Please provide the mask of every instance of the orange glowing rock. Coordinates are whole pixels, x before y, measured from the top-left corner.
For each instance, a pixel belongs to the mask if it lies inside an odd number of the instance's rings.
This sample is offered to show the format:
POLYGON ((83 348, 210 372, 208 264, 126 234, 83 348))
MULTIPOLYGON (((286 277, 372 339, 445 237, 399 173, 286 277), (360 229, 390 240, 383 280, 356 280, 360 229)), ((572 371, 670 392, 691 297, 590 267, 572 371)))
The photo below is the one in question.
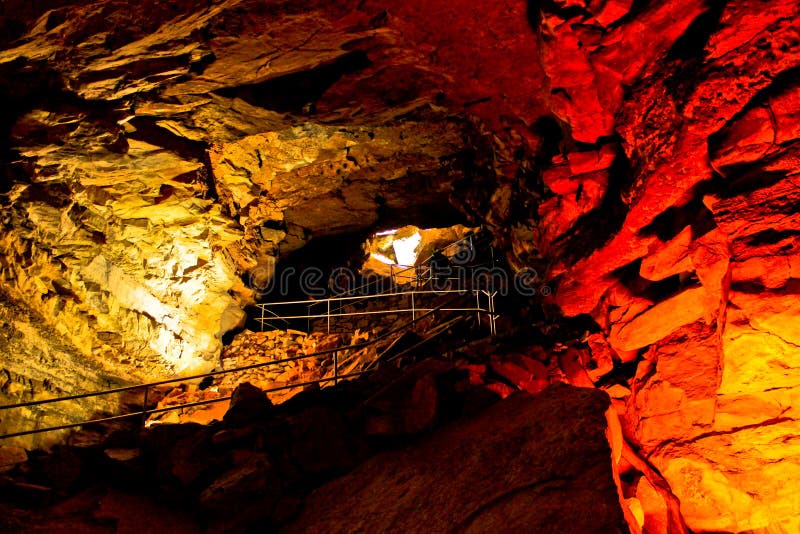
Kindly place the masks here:
POLYGON ((640 275, 644 278, 655 281, 662 280, 673 275, 694 270, 689 254, 689 250, 692 240, 692 231, 691 226, 686 226, 678 235, 666 243, 660 244, 655 252, 645 257, 642 261, 640 268, 640 275))
POLYGON ((642 521, 641 525, 648 534, 668 534, 668 524, 667 507, 663 499, 648 481, 645 477, 641 477, 637 483, 635 495, 642 513, 642 521))
POLYGON ((616 349, 627 351, 647 346, 662 339, 682 326, 695 322, 704 315, 707 293, 703 287, 694 287, 685 290, 668 299, 657 304, 629 321, 617 323, 612 327, 608 342, 616 349))

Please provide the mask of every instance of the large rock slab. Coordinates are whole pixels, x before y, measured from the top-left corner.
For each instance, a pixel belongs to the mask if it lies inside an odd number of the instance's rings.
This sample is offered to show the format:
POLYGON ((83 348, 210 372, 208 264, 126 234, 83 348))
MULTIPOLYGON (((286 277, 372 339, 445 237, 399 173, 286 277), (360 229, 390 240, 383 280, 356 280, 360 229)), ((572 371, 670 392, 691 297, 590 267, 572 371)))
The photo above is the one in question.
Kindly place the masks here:
POLYGON ((535 396, 522 393, 513 395, 469 420, 455 423, 418 444, 400 451, 383 453, 371 459, 351 473, 320 488, 306 501, 304 513, 284 532, 387 532, 391 531, 466 532, 526 531, 533 532, 628 532, 612 476, 611 453, 606 436, 605 412, 609 404, 608 397, 597 391, 558 384, 535 396))
POLYGON ((797 371, 800 366, 800 332, 797 327, 800 310, 797 283, 791 283, 782 290, 750 293, 732 291, 723 329, 718 331, 700 323, 684 327, 652 347, 639 369, 641 376, 629 401, 627 433, 641 445, 641 451, 664 476, 681 504, 681 512, 688 526, 695 532, 724 532, 757 531, 796 532, 799 527, 796 511, 800 505, 795 489, 800 483, 800 446, 796 437, 800 431, 800 415, 797 410, 800 388, 797 371))

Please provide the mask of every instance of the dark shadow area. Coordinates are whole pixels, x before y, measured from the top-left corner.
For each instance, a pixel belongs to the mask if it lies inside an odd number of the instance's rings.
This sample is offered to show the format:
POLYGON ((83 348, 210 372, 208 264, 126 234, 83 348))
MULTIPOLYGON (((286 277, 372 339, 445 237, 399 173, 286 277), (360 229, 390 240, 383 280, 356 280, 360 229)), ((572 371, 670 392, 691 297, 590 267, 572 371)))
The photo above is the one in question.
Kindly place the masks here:
MULTIPOLYGON (((78 0, 1 0, 0 5, 0 39, 0 48, 6 48, 26 33, 39 17, 48 11, 73 4, 79 3, 78 0)), ((63 18, 56 16, 52 16, 47 22, 46 26, 49 30, 63 18)))
POLYGON ((695 275, 688 273, 679 273, 658 281, 652 281, 644 278, 639 275, 642 259, 639 259, 615 270, 610 274, 620 281, 636 296, 656 302, 661 302, 678 293, 687 287, 693 286, 698 282, 695 275))
POLYGON ((752 165, 742 166, 737 167, 737 172, 731 172, 731 176, 727 179, 725 188, 720 190, 716 195, 721 199, 729 199, 759 190, 768 188, 778 183, 787 178, 787 173, 784 171, 767 171, 762 168, 767 165, 769 160, 762 160, 752 165))
POLYGON ((529 0, 527 6, 527 16, 529 25, 534 31, 538 33, 542 20, 542 12, 556 13, 564 20, 579 16, 585 18, 591 16, 590 12, 580 6, 574 5, 563 7, 553 0, 529 0))
POLYGON ((430 185, 431 179, 421 175, 408 176, 407 190, 421 192, 416 199, 407 198, 402 201, 393 203, 387 201, 381 197, 376 198, 378 221, 373 227, 382 229, 391 228, 397 228, 408 225, 413 225, 423 228, 432 228, 447 227, 459 224, 470 224, 468 218, 449 201, 449 191, 435 191, 430 185), (431 191, 431 194, 423 194, 424 191, 431 191))
POLYGON ((59 74, 43 63, 34 63, 23 59, 19 59, 0 65, 0 100, 3 104, 0 108, 0 165, 2 169, 0 177, 0 193, 7 192, 15 181, 26 180, 24 169, 12 163, 19 159, 19 154, 12 148, 11 130, 17 120, 41 102, 62 100, 65 95, 65 88, 59 74))
POLYGON ((668 241, 675 237, 687 226, 691 226, 693 237, 698 238, 716 227, 712 212, 703 204, 703 197, 715 189, 713 181, 706 181, 697 185, 692 192, 692 200, 681 206, 674 206, 662 212, 648 225, 641 230, 640 234, 644 236, 656 235, 661 241, 668 241))
POLYGON ((371 64, 365 52, 361 51, 354 51, 343 56, 328 64, 323 65, 311 70, 284 75, 261 83, 221 89, 215 92, 222 96, 233 98, 240 98, 253 105, 279 112, 303 113, 303 108, 319 100, 325 92, 343 76, 365 69, 371 64))
POLYGON ((617 233, 622 228, 628 208, 622 198, 622 192, 628 185, 632 178, 632 172, 628 158, 624 153, 620 151, 609 170, 609 175, 614 178, 609 180, 608 188, 600 206, 580 218, 573 226, 569 233, 561 239, 563 244, 564 256, 568 262, 575 262, 581 258, 587 257, 606 243, 610 237, 617 233))
MULTIPOLYGON (((314 302, 314 298, 321 298, 330 293, 330 283, 338 269, 344 268, 353 273, 357 272, 366 255, 362 246, 371 233, 368 229, 362 231, 315 238, 301 248, 277 262, 274 275, 269 285, 259 297, 259 302, 276 302, 303 301, 308 303, 280 306, 280 315, 304 315, 308 313, 308 306, 314 302)), ((261 316, 258 308, 248 309, 246 328, 256 331, 261 330, 261 325, 257 318, 261 316)), ((290 328, 305 330, 307 326, 306 321, 298 319, 274 325, 283 329, 290 328)), ((364 280, 348 278, 347 284, 361 285, 364 280)))
POLYGON ((666 56, 664 80, 664 84, 668 92, 674 99, 680 109, 694 91, 698 80, 702 78, 700 71, 704 69, 705 45, 718 26, 726 0, 711 0, 708 11, 698 16, 675 42, 666 56))
POLYGON ((207 144, 200 141, 193 141, 177 135, 157 125, 157 120, 150 117, 135 117, 128 122, 136 129, 127 135, 128 138, 137 140, 161 147, 177 154, 183 159, 202 161, 206 156, 207 144))
POLYGON ((791 242, 800 243, 800 231, 794 230, 783 230, 781 231, 770 229, 761 232, 743 237, 741 239, 742 244, 749 248, 758 248, 763 246, 776 245, 785 242, 784 248, 791 249, 791 242))
POLYGON ((543 140, 540 151, 536 156, 536 162, 544 166, 549 164, 554 156, 560 154, 560 146, 564 139, 564 133, 558 120, 552 116, 543 116, 538 119, 531 125, 530 130, 543 140))
POLYGON ((666 61, 680 60, 685 61, 701 58, 705 47, 712 34, 718 30, 721 16, 725 6, 729 0, 708 0, 709 9, 697 17, 686 30, 673 44, 666 57, 666 61))

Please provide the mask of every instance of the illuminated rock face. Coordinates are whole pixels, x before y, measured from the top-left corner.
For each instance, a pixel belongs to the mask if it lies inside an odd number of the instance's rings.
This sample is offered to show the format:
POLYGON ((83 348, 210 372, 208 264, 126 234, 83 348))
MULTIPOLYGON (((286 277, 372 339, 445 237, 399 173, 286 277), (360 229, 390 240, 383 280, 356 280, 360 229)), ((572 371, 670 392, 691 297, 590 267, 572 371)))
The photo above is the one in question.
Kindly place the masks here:
POLYGON ((174 12, 144 3, 131 10, 106 1, 43 12, 17 43, 0 53, 1 93, 12 101, 2 120, 9 129, 9 191, 3 206, 4 231, 0 239, 0 274, 5 290, 35 309, 88 356, 111 367, 122 377, 140 379, 207 370, 218 364, 222 335, 243 323, 245 305, 253 302, 251 273, 298 248, 314 237, 370 228, 382 217, 407 217, 447 202, 453 180, 465 179, 465 147, 473 146, 474 128, 465 120, 450 117, 416 92, 366 110, 348 109, 342 104, 318 117, 307 108, 326 105, 321 95, 342 76, 372 66, 361 47, 391 50, 397 35, 371 27, 365 13, 354 25, 336 19, 341 13, 281 7, 274 10, 259 3, 231 0, 213 5, 191 2, 174 6, 174 12))
POLYGON ((326 126, 309 123, 303 125, 246 137, 234 142, 215 145, 210 152, 210 161, 221 203, 246 230, 236 257, 242 258, 242 268, 249 269, 302 247, 310 238, 364 230, 384 220, 404 220, 446 203, 454 179, 463 177, 456 154, 461 151, 470 133, 465 123, 444 119, 443 115, 421 111, 418 117, 396 122, 347 126, 326 126))
MULTIPOLYGON (((532 233, 508 232, 519 265, 545 255, 551 262, 550 275, 559 286, 554 301, 566 316, 592 315, 619 360, 638 363, 624 406, 619 404, 626 439, 666 478, 688 527, 695 531, 798 531, 797 515, 800 466, 796 404, 798 392, 798 251, 800 188, 797 178, 799 69, 797 2, 726 2, 710 8, 706 2, 653 2, 631 11, 631 2, 553 2, 536 14, 550 95, 549 105, 567 133, 561 151, 542 176, 552 196, 539 206, 537 219, 525 223, 532 233)), ((643 496, 646 524, 656 531, 662 509, 643 496)), ((495 201, 495 212, 503 214, 502 203, 495 201)))

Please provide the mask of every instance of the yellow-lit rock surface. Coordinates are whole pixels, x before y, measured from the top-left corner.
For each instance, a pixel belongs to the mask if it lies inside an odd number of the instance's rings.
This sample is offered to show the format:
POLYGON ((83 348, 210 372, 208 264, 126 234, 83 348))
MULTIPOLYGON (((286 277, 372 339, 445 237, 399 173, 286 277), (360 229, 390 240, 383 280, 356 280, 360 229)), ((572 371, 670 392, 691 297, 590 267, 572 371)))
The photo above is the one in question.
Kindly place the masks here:
MULTIPOLYGON (((0 291, 0 353, 2 357, 2 368, 0 372, 0 403, 7 404, 49 399, 83 391, 92 391, 126 385, 126 381, 119 379, 120 373, 110 364, 88 360, 68 339, 46 323, 41 316, 22 303, 9 298, 0 291)), ((115 414, 128 402, 137 400, 135 394, 114 394, 106 397, 79 399, 42 406, 32 406, 0 412, 0 434, 33 430, 44 427, 75 423, 106 414, 115 414)), ((28 448, 45 447, 61 442, 70 434, 70 429, 51 433, 27 435, 3 441, 2 445, 14 445, 28 448)))
POLYGON ((778 292, 732 293, 723 328, 719 332, 700 323, 683 328, 652 347, 645 357, 649 365, 640 364, 641 377, 628 406, 628 429, 650 461, 664 476, 680 501, 682 515, 694 531, 733 532, 769 529, 779 532, 795 532, 799 527, 796 511, 800 508, 800 497, 796 490, 800 481, 800 442, 797 437, 797 404, 800 399, 800 379, 797 374, 800 360, 800 333, 797 328, 800 305, 797 296, 797 286, 793 283, 778 292))
POLYGON ((48 180, 17 186, 11 191, 13 228, 2 234, 2 273, 8 290, 19 299, 24 299, 87 355, 117 362, 139 377, 207 370, 221 349, 220 336, 243 320, 245 314, 228 291, 237 283, 234 266, 223 250, 242 235, 214 203, 205 197, 206 185, 198 181, 199 162, 184 160, 160 147, 131 140, 124 155, 102 150, 95 156, 82 152, 88 139, 78 137, 64 146, 30 149, 22 153, 40 168, 48 168, 48 180))
POLYGON ((381 210, 405 218, 448 196, 453 178, 459 174, 448 165, 470 134, 465 124, 446 120, 440 113, 419 109, 419 118, 365 125, 333 126, 312 123, 246 137, 234 142, 213 144, 209 157, 220 201, 246 230, 241 249, 237 254, 244 268, 262 265, 271 257, 285 255, 301 247, 311 238, 366 229, 379 222, 381 210))
MULTIPOLYGON (((23 101, 10 113, 9 138, 15 176, 2 206, 3 231, 0 235, 0 279, 6 291, 35 310, 88 357, 116 369, 121 376, 144 379, 202 372, 218 365, 223 334, 244 324, 244 306, 253 303, 252 272, 299 248, 315 237, 366 229, 395 213, 409 218, 437 203, 446 202, 454 180, 465 177, 461 156, 473 133, 469 122, 432 105, 430 95, 411 93, 391 106, 331 111, 312 120, 310 107, 341 75, 371 66, 361 47, 369 45, 385 51, 400 44, 394 31, 338 22, 339 10, 267 9, 248 1, 228 0, 202 6, 180 5, 172 12, 156 5, 119 10, 104 1, 43 12, 23 37, 0 53, 0 69, 8 82, 0 89, 23 101), (416 194, 424 187, 428 204, 416 194), (142 15, 149 22, 136 25, 142 15)), ((412 63, 399 52, 385 56, 412 63)))

